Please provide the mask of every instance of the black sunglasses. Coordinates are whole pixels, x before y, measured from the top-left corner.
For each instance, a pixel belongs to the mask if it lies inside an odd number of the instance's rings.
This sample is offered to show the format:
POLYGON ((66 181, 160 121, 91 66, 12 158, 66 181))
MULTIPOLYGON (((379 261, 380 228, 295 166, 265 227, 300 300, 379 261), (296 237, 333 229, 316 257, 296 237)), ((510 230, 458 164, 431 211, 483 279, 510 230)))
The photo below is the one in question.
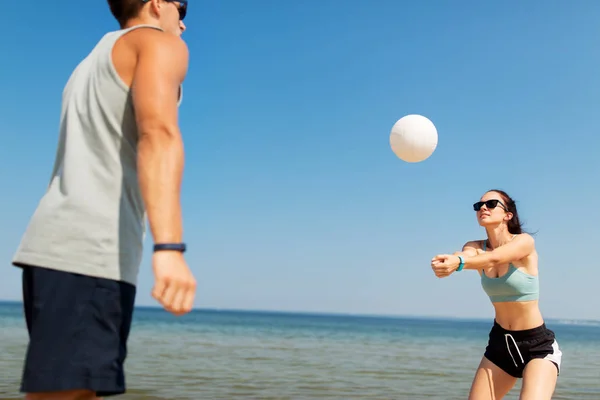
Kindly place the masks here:
POLYGON ((473 208, 475 211, 479 211, 484 204, 488 209, 493 209, 497 206, 499 205, 506 211, 508 211, 505 205, 499 200, 495 199, 491 199, 484 202, 485 201, 480 201, 473 204, 473 208))
MULTIPOLYGON (((163 0, 167 2, 178 3, 177 8, 178 6, 179 16, 181 21, 183 21, 187 13, 187 9, 188 1, 186 0, 163 0)), ((150 0, 142 0, 143 3, 145 3, 149 1, 150 0)))
POLYGON ((182 21, 183 21, 187 13, 187 9, 188 1, 186 0, 164 0, 168 2, 178 3, 178 9, 181 22, 182 21))

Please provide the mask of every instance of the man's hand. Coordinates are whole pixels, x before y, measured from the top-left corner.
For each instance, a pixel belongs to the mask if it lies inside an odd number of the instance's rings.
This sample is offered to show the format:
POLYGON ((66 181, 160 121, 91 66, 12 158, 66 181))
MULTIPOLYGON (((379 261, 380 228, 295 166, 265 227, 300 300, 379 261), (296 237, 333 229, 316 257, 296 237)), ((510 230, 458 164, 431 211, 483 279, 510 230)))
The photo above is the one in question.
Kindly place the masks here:
POLYGON ((460 260, 457 255, 442 254, 434 257, 431 261, 431 266, 436 276, 439 278, 447 277, 456 271, 456 270, 460 264, 460 260))
POLYGON ((191 311, 193 306, 196 290, 196 281, 185 260, 182 253, 175 251, 158 251, 153 254, 153 269, 155 277, 155 285, 152 292, 153 297, 168 311, 175 315, 180 316, 191 311))

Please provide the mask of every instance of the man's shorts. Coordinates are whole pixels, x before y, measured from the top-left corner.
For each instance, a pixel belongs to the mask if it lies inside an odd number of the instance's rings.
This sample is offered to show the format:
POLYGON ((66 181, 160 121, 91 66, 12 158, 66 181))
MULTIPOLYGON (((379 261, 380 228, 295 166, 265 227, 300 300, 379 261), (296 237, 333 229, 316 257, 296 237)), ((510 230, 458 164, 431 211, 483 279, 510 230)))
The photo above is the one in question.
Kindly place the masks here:
POLYGON ((522 378, 524 369, 528 362, 534 359, 546 359, 554 364, 559 375, 561 365, 562 353, 556 340, 554 332, 547 328, 545 324, 535 328, 517 331, 511 331, 503 328, 494 320, 494 324, 489 334, 489 340, 484 354, 486 358, 511 376, 518 378, 522 378))
POLYGON ((124 362, 127 354, 127 343, 132 319, 136 289, 133 285, 115 281, 37 267, 19 265, 23 270, 23 296, 25 317, 30 340, 27 350, 20 391, 25 393, 50 392, 69 390, 92 390, 100 397, 123 394, 125 390, 124 362))

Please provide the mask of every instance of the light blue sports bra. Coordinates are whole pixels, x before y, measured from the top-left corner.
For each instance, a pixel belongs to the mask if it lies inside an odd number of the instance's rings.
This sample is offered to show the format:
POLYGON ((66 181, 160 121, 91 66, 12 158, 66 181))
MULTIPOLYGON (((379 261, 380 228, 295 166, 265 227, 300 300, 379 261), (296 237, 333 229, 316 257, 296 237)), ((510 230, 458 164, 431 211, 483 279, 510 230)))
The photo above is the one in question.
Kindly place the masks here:
MULTIPOLYGON (((484 270, 481 271, 481 284, 484 290, 492 302, 508 302, 515 301, 520 302, 524 301, 537 300, 539 297, 539 281, 538 276, 534 276, 523 272, 517 269, 511 262, 507 273, 497 278, 487 277, 484 270)), ((482 246, 484 251, 486 250, 486 241, 484 241, 482 246)))

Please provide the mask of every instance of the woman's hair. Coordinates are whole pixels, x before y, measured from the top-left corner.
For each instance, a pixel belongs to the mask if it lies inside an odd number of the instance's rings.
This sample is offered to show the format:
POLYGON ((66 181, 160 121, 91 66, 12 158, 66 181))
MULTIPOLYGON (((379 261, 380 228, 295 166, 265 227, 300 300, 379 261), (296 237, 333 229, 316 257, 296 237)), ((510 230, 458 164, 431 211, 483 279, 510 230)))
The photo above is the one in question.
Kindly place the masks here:
POLYGON ((513 216, 507 223, 509 233, 514 234, 519 234, 523 233, 522 224, 520 220, 515 202, 505 191, 497 189, 492 189, 487 192, 494 192, 498 193, 501 197, 505 206, 508 210, 513 216))

